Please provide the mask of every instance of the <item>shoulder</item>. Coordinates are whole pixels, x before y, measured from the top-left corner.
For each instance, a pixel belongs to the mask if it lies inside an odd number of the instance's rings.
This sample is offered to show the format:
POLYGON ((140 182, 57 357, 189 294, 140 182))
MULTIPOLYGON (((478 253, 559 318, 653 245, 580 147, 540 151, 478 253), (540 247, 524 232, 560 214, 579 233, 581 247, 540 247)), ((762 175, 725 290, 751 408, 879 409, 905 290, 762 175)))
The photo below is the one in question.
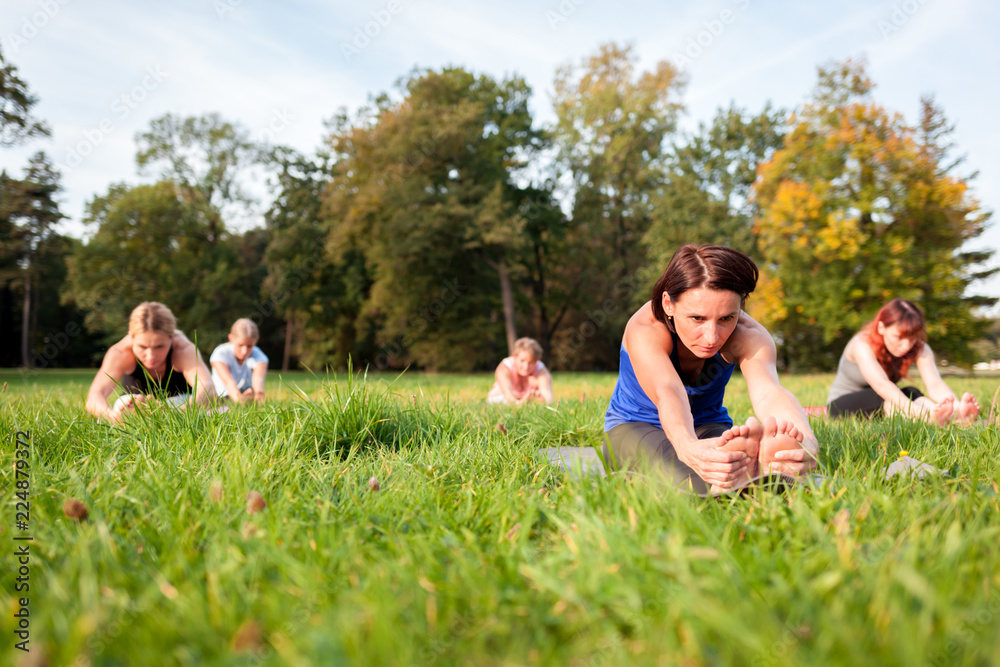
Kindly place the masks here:
POLYGON ((130 335, 126 336, 111 346, 105 354, 102 366, 121 370, 124 374, 131 371, 135 364, 135 358, 132 348, 132 339, 130 335))
POLYGON ((232 356, 232 343, 226 342, 215 347, 210 356, 210 361, 220 361, 229 356, 232 356))
POLYGON ((623 344, 627 353, 631 356, 632 354, 651 345, 661 347, 668 356, 673 350, 673 341, 670 330, 654 316, 652 309, 651 302, 647 302, 632 315, 626 325, 623 335, 623 344))
POLYGON ((268 357, 259 347, 255 346, 254 347, 251 352, 251 358, 258 362, 265 363, 269 361, 268 357))
POLYGON ((876 359, 874 350, 863 332, 859 332, 852 337, 845 347, 843 355, 848 361, 857 364, 862 359, 876 359))
POLYGON ((935 357, 930 345, 926 342, 924 342, 919 352, 917 353, 916 358, 917 360, 926 359, 933 361, 935 357))
POLYGON ((173 366, 179 370, 183 370, 182 365, 185 367, 196 361, 196 349, 194 343, 181 332, 177 330, 172 339, 172 358, 173 366))
POLYGON ((755 320, 746 311, 741 311, 738 322, 734 331, 722 350, 723 358, 730 363, 738 363, 744 360, 755 356, 762 351, 775 354, 775 345, 772 337, 765 327, 755 320))

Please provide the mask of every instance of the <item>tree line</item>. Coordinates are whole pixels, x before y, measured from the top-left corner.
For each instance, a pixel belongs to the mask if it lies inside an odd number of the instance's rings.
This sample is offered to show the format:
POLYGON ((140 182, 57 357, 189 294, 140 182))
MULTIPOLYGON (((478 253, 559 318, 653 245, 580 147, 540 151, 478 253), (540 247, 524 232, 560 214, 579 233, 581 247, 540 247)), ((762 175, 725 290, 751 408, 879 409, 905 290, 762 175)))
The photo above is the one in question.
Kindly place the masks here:
MULTIPOLYGON (((970 284, 988 276, 991 251, 970 252, 966 243, 982 234, 990 215, 975 199, 951 144, 952 127, 931 96, 921 99, 921 116, 912 123, 878 104, 863 59, 819 66, 816 88, 800 108, 748 111, 732 104, 690 133, 677 130, 687 78, 669 61, 641 71, 631 47, 611 43, 555 72, 553 124, 538 123, 530 111, 531 88, 516 74, 500 79, 456 67, 413 71, 356 110, 340 109, 327 122, 326 135, 313 155, 254 140, 245 127, 211 112, 195 117, 162 116, 136 136, 136 159, 144 184, 114 184, 89 200, 85 216, 86 242, 57 234, 59 174, 45 153, 35 154, 21 177, 0 176, 0 364, 36 367, 94 365, 107 346, 124 334, 129 310, 144 299, 162 301, 173 309, 183 330, 205 350, 211 349, 239 316, 255 319, 262 330, 261 345, 281 367, 354 368, 470 371, 491 368, 520 335, 540 340, 550 364, 560 370, 615 369, 622 330, 680 243, 720 243, 743 250, 759 263, 763 277, 747 308, 774 333, 783 365, 790 369, 831 369, 850 335, 892 296, 909 298, 925 309, 935 350, 946 359, 968 364, 991 324, 974 313, 996 300, 970 294, 970 284), (238 233, 232 222, 255 202, 244 186, 253 169, 267 172, 272 194, 261 226, 238 233)), ((31 114, 36 99, 0 53, 3 147, 46 135, 49 129, 31 114)))

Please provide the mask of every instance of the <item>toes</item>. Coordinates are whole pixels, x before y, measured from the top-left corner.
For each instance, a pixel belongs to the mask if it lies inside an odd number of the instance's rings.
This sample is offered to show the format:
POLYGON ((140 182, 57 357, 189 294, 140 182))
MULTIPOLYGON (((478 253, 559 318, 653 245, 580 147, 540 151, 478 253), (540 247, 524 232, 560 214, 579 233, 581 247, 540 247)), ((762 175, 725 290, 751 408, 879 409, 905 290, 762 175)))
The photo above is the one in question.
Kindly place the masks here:
POLYGON ((764 420, 762 426, 762 438, 773 438, 777 433, 777 421, 774 416, 768 415, 764 420))
POLYGON ((763 428, 761 424, 754 416, 750 416, 747 420, 745 427, 747 430, 747 437, 754 439, 760 439, 763 434, 763 428))

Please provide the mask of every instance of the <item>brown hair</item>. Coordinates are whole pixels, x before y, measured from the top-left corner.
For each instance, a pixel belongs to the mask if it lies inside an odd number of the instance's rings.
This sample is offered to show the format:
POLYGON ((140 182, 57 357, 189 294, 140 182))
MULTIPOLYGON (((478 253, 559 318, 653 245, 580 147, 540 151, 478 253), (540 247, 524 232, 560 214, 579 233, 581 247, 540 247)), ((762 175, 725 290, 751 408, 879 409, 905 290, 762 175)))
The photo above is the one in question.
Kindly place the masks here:
POLYGON ((862 330, 878 361, 892 382, 896 382, 907 373, 908 369, 922 349, 926 338, 926 325, 924 316, 918 307, 910 301, 897 298, 885 304, 871 321, 864 326, 862 330), (886 348, 883 336, 877 331, 879 322, 885 327, 897 325, 901 335, 906 338, 917 337, 917 340, 904 357, 895 357, 886 348))
POLYGON ((684 292, 702 287, 734 292, 740 296, 742 309, 746 299, 755 288, 759 275, 758 267, 747 255, 726 246, 685 244, 674 253, 666 269, 653 288, 651 302, 655 318, 665 324, 671 332, 675 331, 672 321, 668 320, 662 305, 662 296, 665 291, 672 301, 677 301, 684 292))
POLYGON ((259 330, 255 322, 248 318, 241 318, 234 323, 231 328, 230 334, 235 337, 241 339, 250 339, 256 342, 259 340, 259 330))
POLYGON ((129 334, 134 335, 149 332, 161 333, 172 337, 176 330, 176 319, 168 307, 158 302, 142 302, 132 312, 129 319, 129 334))
POLYGON ((516 340, 514 344, 512 354, 516 355, 520 351, 525 350, 530 351, 536 360, 541 360, 543 354, 543 350, 540 344, 535 340, 529 337, 523 337, 516 340))

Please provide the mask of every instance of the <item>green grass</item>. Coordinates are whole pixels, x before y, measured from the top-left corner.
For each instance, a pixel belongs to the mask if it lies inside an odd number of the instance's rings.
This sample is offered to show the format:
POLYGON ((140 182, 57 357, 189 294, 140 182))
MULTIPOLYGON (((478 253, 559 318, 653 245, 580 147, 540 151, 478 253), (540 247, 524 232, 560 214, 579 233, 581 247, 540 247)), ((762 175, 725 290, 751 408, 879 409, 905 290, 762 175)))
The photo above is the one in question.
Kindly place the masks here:
MULTIPOLYGON (((593 665, 1000 664, 1000 504, 1000 440, 996 427, 938 429, 900 421, 815 423, 827 485, 779 494, 758 491, 745 498, 699 499, 624 476, 574 481, 546 464, 536 451, 543 446, 598 445, 613 374, 556 374, 557 405, 510 409, 482 403, 492 377, 415 374, 319 378, 297 373, 269 378, 270 403, 217 415, 163 409, 113 428, 86 417, 81 404, 94 371, 50 371, 24 379, 15 371, 1 374, 0 421, 6 444, 2 451, 4 572, 16 573, 14 443, 16 430, 31 430, 31 647, 54 665, 328 665, 534 664, 593 665), (885 480, 882 471, 902 451, 950 472, 947 477, 885 480), (68 496, 85 502, 90 517, 79 524, 62 513, 68 496), (267 508, 251 516, 245 504, 250 490, 263 494, 267 508)), ((0 592, 0 663, 17 664, 14 578, 9 573, 0 592)), ((822 404, 831 375, 782 378, 805 404, 822 404)), ((948 378, 954 390, 975 392, 988 411, 996 380, 948 378)), ((736 420, 751 414, 743 382, 736 378, 726 400, 736 420)))

